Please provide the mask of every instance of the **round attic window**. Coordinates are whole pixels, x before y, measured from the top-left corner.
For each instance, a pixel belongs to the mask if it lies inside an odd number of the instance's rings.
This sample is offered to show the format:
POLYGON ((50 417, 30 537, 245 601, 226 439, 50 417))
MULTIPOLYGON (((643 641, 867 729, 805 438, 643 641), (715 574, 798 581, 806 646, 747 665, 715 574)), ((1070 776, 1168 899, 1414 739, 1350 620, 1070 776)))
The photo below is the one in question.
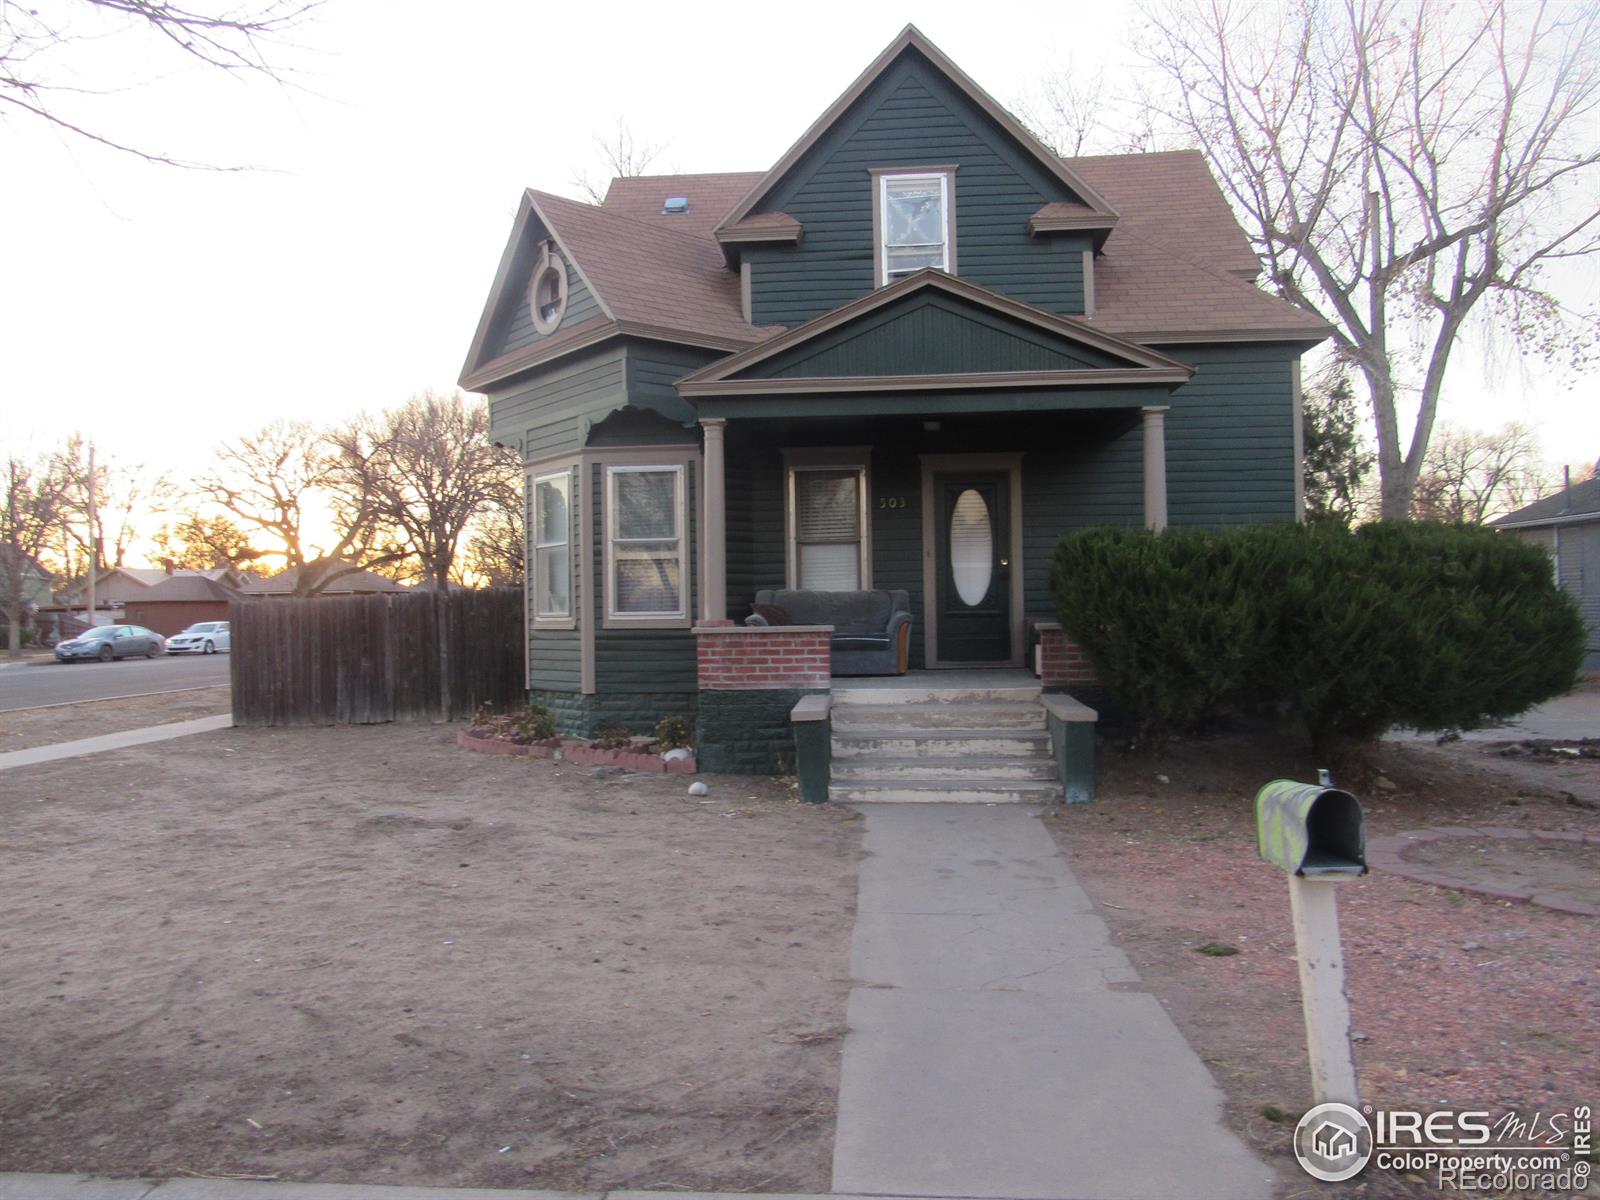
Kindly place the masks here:
POLYGON ((533 322, 539 333, 548 334, 557 328, 565 311, 568 295, 568 281, 565 263, 559 255, 549 252, 534 273, 530 298, 533 322))

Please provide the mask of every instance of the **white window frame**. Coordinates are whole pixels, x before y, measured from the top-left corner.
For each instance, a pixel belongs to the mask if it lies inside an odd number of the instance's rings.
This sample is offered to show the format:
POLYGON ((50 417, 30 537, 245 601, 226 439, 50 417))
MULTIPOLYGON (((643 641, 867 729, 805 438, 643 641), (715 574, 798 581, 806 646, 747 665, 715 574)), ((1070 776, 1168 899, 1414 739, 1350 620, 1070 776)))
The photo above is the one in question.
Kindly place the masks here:
POLYGON ((828 471, 854 470, 858 476, 859 526, 859 589, 868 590, 872 588, 870 484, 870 449, 862 447, 784 450, 786 588, 800 589, 797 490, 797 476, 807 471, 828 471))
POLYGON ((572 629, 576 627, 577 597, 575 583, 577 575, 577 540, 575 533, 578 527, 576 505, 579 489, 575 484, 571 464, 556 470, 547 470, 529 474, 529 509, 525 534, 525 569, 529 572, 533 585, 529 599, 534 627, 548 629, 572 629), (567 549, 567 584, 568 612, 564 614, 546 614, 539 610, 539 599, 544 590, 538 550, 564 544, 567 549), (552 481, 563 481, 566 488, 568 518, 565 542, 542 546, 539 541, 538 487, 552 481))
POLYGON ((873 169, 874 199, 874 235, 877 282, 879 286, 886 286, 904 275, 891 278, 887 238, 887 201, 889 184, 893 181, 938 179, 940 185, 941 201, 944 219, 944 237, 940 270, 955 274, 955 246, 956 240, 954 166, 898 170, 873 169))
MULTIPOLYGON (((691 623, 691 587, 690 532, 688 526, 687 475, 686 463, 680 462, 604 464, 605 482, 604 563, 605 625, 609 627, 658 628, 688 627, 691 623), (679 606, 675 612, 622 612, 617 610, 616 595, 617 538, 616 533, 616 479, 620 474, 669 473, 674 476, 674 500, 679 586, 679 606)), ((674 539, 649 538, 633 540, 655 543, 674 539)))

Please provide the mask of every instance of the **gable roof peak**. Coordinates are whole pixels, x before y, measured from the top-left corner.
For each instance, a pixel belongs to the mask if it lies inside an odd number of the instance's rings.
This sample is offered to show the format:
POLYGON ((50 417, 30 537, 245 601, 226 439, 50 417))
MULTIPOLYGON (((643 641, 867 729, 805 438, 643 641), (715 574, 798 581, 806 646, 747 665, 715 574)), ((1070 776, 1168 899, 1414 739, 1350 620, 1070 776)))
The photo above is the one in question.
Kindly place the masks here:
POLYGON ((1116 212, 1102 194, 982 88, 913 24, 907 24, 904 28, 718 224, 718 232, 740 222, 836 122, 906 52, 913 49, 1089 207, 1114 218, 1116 212))

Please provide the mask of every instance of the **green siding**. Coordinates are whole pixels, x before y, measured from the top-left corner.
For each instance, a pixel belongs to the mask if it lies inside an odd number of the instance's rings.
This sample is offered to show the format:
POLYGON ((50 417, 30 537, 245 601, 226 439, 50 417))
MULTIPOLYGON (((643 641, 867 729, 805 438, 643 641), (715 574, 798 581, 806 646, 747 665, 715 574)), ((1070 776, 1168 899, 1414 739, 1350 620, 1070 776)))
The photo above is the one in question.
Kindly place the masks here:
POLYGON ((735 376, 749 378, 932 374, 995 371, 1081 370, 1128 366, 1125 362, 1033 326, 948 295, 920 292, 807 342, 735 376))
MULTIPOLYGON (((696 642, 691 629, 608 629, 604 627, 604 515, 605 466, 597 463, 590 466, 589 494, 595 515, 591 556, 591 598, 584 615, 595 623, 595 685, 597 693, 632 691, 660 694, 696 694, 698 690, 696 642)), ((686 469, 687 528, 683 533, 689 540, 689 575, 686 586, 691 615, 698 598, 694 585, 698 571, 696 510, 698 505, 696 470, 692 462, 686 469)))
POLYGON ((1083 312, 1082 249, 1088 243, 1082 238, 1034 238, 1027 231, 1027 219, 1044 203, 1074 198, 1061 183, 915 51, 908 51, 867 90, 784 177, 757 210, 788 212, 805 226, 798 247, 751 249, 744 254, 752 264, 752 300, 756 324, 794 324, 813 318, 875 287, 870 168, 956 165, 957 274, 1058 313, 1083 312))
MULTIPOLYGON (((537 629, 533 627, 533 597, 531 583, 525 589, 527 609, 529 685, 531 689, 576 692, 581 688, 581 645, 578 630, 537 629)), ((579 612, 587 590, 583 571, 577 503, 568 505, 570 518, 569 545, 572 550, 572 600, 574 612, 579 612)), ((530 534, 533 529, 531 484, 525 484, 525 561, 531 570, 533 559, 530 534)))
POLYGON ((1209 527, 1294 520, 1295 479, 1292 365, 1298 356, 1296 347, 1241 344, 1230 346, 1161 347, 1165 352, 1198 368, 1193 379, 1173 392, 1166 435, 1169 525, 1173 527, 1209 527))
MULTIPOLYGON (((525 348, 549 335, 540 333, 533 325, 531 307, 531 273, 532 261, 519 276, 520 281, 503 310, 485 345, 485 361, 496 358, 525 348)), ((570 263, 568 267, 568 295, 567 306, 555 333, 604 315, 596 299, 570 263)))
POLYGON ((589 425, 626 403, 625 352, 621 345, 612 345, 567 357, 542 369, 535 378, 490 392, 491 439, 520 449, 525 460, 535 460, 578 449, 583 445, 589 425))
POLYGON ((722 352, 667 343, 629 340, 626 349, 626 386, 629 405, 655 412, 688 428, 694 428, 697 418, 694 406, 679 396, 674 385, 676 381, 726 355, 722 352))

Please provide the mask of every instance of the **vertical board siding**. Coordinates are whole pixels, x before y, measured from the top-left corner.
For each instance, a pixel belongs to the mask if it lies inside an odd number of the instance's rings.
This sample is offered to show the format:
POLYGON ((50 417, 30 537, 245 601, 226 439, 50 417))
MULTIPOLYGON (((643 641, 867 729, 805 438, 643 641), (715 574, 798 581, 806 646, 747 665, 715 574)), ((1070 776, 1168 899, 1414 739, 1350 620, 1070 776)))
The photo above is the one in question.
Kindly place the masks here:
POLYGON ((522 588, 234 602, 230 609, 232 641, 230 665, 234 725, 244 726, 362 724, 404 720, 451 720, 470 716, 481 703, 502 709, 520 703, 525 693, 520 650, 523 633, 522 588))
POLYGON ((1213 527, 1293 520, 1296 470, 1292 365, 1299 353, 1292 345, 1238 345, 1162 347, 1164 351, 1198 369, 1191 380, 1174 391, 1166 424, 1166 448, 1169 526, 1175 527, 1213 527))
POLYGON ((872 168, 956 165, 956 273, 973 281, 1060 313, 1083 313, 1082 239, 1031 237, 1026 221, 1044 203, 1076 197, 914 51, 890 67, 774 188, 757 210, 789 212, 806 230, 798 247, 751 249, 753 318, 756 324, 797 324, 872 290, 874 279, 872 168))
POLYGON ((627 402, 625 355, 622 346, 610 346, 590 352, 576 354, 541 370, 538 378, 489 393, 492 440, 520 448, 524 459, 529 461, 581 448, 589 425, 627 402))

